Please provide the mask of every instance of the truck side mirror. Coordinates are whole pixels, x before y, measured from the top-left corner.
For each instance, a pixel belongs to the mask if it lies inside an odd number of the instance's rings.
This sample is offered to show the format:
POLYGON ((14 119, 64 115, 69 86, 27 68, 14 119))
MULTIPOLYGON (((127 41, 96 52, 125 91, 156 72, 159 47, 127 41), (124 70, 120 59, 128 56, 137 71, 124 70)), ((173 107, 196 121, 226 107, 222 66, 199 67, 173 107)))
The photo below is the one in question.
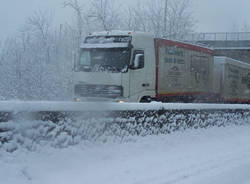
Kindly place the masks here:
POLYGON ((139 69, 144 67, 144 55, 142 54, 136 54, 133 67, 135 69, 139 69))

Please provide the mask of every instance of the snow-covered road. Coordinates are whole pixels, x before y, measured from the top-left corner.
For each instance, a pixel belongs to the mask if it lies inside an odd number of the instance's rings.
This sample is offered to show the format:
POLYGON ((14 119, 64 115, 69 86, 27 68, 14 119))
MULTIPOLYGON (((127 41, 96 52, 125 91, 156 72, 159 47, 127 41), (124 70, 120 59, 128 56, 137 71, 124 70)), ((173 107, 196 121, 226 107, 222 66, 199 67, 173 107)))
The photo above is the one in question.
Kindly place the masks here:
POLYGON ((140 137, 141 138, 131 138, 131 141, 124 143, 84 143, 64 149, 57 149, 46 146, 39 149, 33 152, 23 150, 19 150, 14 153, 10 154, 0 151, 0 183, 7 184, 94 184, 202 184, 216 183, 223 184, 250 184, 250 125, 236 126, 194 130, 187 130, 183 132, 178 132, 168 135, 140 137))

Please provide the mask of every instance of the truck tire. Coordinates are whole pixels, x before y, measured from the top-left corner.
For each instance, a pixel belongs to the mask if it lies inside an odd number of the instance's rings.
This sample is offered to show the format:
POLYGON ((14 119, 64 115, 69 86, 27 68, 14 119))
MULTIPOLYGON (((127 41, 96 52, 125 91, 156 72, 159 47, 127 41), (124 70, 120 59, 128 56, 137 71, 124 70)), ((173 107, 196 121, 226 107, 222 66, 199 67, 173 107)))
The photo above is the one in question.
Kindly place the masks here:
POLYGON ((153 99, 149 96, 145 96, 141 98, 140 103, 150 103, 152 100, 153 99))

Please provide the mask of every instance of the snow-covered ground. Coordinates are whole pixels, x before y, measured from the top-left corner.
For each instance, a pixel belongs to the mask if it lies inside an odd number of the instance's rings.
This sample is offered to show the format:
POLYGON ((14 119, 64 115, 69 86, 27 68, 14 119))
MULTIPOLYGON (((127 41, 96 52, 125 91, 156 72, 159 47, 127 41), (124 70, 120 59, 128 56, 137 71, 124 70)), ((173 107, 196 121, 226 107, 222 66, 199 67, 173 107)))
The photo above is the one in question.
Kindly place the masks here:
POLYGON ((210 183, 229 184, 250 184, 250 125, 219 127, 206 129, 188 130, 167 135, 139 137, 132 137, 130 141, 119 143, 110 142, 102 143, 89 143, 84 141, 77 145, 62 149, 53 148, 49 146, 41 147, 37 150, 32 152, 25 149, 19 149, 13 153, 8 153, 0 150, 0 183, 7 184, 112 184, 169 184, 173 183, 178 184, 206 184, 210 183))

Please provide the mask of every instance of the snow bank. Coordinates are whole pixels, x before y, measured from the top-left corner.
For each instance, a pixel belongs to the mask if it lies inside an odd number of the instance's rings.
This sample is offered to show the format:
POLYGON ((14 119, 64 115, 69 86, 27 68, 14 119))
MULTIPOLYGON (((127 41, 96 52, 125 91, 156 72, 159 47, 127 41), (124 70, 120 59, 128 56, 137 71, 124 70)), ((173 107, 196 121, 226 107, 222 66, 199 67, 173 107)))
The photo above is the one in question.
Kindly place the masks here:
POLYGON ((172 110, 161 110, 157 111, 118 111, 110 113, 100 112, 87 112, 75 117, 70 118, 66 117, 57 122, 35 120, 22 117, 4 123, 0 123, 0 149, 9 152, 13 152, 19 149, 24 148, 30 150, 35 150, 46 145, 50 145, 51 147, 62 148, 78 144, 82 142, 127 142, 133 137, 139 137, 151 135, 167 134, 178 131, 182 131, 188 129, 208 128, 214 126, 241 125, 246 124, 250 122, 250 113, 247 111, 227 111, 216 111, 172 110))
POLYGON ((249 142, 250 138, 250 125, 232 126, 217 128, 190 130, 183 132, 178 132, 168 135, 164 135, 141 137, 137 137, 133 142, 119 143, 108 142, 104 144, 92 143, 84 143, 64 149, 57 149, 46 146, 41 150, 32 152, 25 150, 18 150, 11 154, 0 151, 0 173, 1 183, 8 184, 56 184, 67 184, 71 183, 76 184, 159 184, 198 184, 205 183, 233 184, 237 183, 248 184, 250 180, 249 169, 250 171, 250 146, 249 142))

